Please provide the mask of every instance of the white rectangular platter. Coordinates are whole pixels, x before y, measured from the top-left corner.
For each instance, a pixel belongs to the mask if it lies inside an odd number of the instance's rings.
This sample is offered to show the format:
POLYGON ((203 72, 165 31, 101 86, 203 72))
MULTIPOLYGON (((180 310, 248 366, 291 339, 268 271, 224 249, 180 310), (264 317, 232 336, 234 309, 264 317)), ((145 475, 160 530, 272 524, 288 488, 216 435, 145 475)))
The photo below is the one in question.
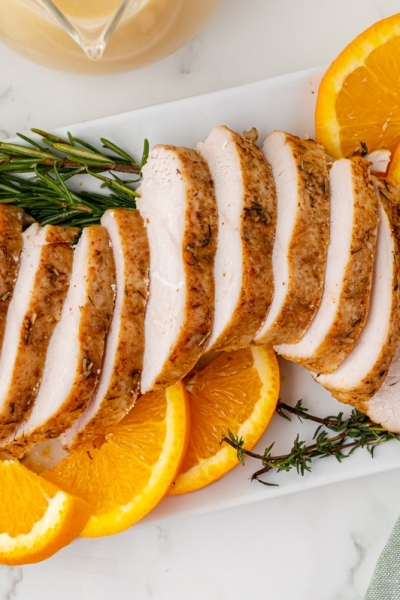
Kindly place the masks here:
MULTIPOLYGON (((74 135, 86 138, 95 144, 101 136, 108 138, 140 158, 144 137, 148 138, 151 146, 157 143, 168 143, 195 147, 197 142, 205 139, 214 125, 224 124, 239 132, 257 127, 260 142, 274 129, 282 129, 303 137, 314 134, 314 111, 318 85, 324 69, 313 69, 218 92, 159 105, 75 125, 68 128, 74 135)), ((333 458, 315 461, 311 472, 302 477, 295 472, 270 474, 267 480, 280 485, 276 488, 249 481, 250 474, 262 466, 256 461, 248 459, 245 467, 240 466, 219 481, 204 489, 186 496, 166 498, 142 522, 158 521, 169 518, 200 513, 253 502, 344 480, 400 467, 400 445, 396 440, 378 447, 373 460, 367 450, 360 450, 340 464, 333 458)), ((281 400, 292 405, 301 398, 311 412, 320 416, 335 415, 341 411, 348 412, 347 407, 338 403, 301 368, 281 360, 281 400)), ((261 451, 275 441, 274 451, 280 454, 289 451, 297 433, 310 443, 316 425, 303 424, 293 417, 291 423, 276 415, 256 450, 261 451)), ((65 127, 60 133, 67 132, 65 127)))

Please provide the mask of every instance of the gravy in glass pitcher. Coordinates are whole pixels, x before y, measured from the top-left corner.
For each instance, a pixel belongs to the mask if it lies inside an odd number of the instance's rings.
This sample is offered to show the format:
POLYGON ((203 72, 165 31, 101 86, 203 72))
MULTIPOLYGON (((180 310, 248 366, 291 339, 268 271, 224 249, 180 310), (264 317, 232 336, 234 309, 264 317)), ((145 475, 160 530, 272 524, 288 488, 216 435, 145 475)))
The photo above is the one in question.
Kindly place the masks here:
POLYGON ((202 26, 218 4, 220 0, 134 0, 122 2, 115 0, 0 0, 0 40, 24 56, 40 64, 53 68, 73 72, 94 74, 113 73, 138 68, 157 61, 173 52, 188 41, 202 26))

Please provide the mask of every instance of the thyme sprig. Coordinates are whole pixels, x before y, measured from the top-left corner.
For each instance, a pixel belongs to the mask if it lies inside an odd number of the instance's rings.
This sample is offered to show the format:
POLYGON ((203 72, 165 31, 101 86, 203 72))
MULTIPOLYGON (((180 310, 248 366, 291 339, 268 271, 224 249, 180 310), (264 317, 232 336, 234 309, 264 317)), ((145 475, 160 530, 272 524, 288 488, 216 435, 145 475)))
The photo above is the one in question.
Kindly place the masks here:
POLYGON ((278 485, 265 480, 261 477, 272 470, 279 472, 295 469, 300 476, 310 471, 313 459, 334 456, 339 462, 348 457, 359 448, 366 448, 372 457, 377 446, 388 441, 396 439, 400 441, 400 434, 393 433, 386 430, 380 425, 372 422, 367 416, 355 409, 351 413, 346 419, 341 411, 337 416, 330 416, 322 418, 310 414, 300 399, 294 407, 278 401, 277 413, 282 417, 290 421, 288 413, 296 415, 300 420, 309 420, 319 424, 313 435, 314 443, 308 445, 297 435, 289 453, 281 455, 272 455, 274 443, 267 447, 262 455, 245 449, 243 440, 228 430, 228 436, 222 436, 221 443, 227 443, 236 450, 239 462, 244 466, 245 455, 261 461, 263 467, 252 474, 251 480, 256 480, 265 485, 278 485), (334 431, 337 435, 329 436, 328 431, 334 431))
POLYGON ((32 129, 33 133, 41 136, 41 142, 21 134, 17 134, 26 144, 0 142, 0 202, 13 204, 22 208, 42 225, 57 224, 82 227, 99 222, 103 213, 109 208, 135 208, 137 193, 135 188, 141 177, 141 170, 147 160, 149 149, 149 142, 145 139, 141 159, 138 163, 130 154, 106 138, 99 138, 105 152, 68 132, 68 140, 39 129, 32 129), (79 181, 79 186, 71 184, 74 177, 82 175, 101 180, 100 189, 105 189, 108 193, 93 192, 83 187, 82 177, 79 181), (122 172, 134 178, 122 179, 122 172), (110 176, 103 175, 108 171, 110 176))

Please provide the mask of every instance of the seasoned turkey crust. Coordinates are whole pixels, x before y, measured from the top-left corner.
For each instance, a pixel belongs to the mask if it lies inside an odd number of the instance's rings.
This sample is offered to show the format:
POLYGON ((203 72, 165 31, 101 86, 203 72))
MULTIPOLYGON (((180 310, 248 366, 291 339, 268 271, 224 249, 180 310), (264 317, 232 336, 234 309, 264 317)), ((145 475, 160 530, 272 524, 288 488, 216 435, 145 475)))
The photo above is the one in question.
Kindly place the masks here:
POLYGON ((369 305, 378 221, 378 208, 377 199, 370 175, 368 162, 361 158, 337 160, 330 171, 331 193, 336 194, 332 198, 332 217, 337 219, 335 231, 328 248, 328 258, 324 289, 321 303, 312 323, 298 344, 276 346, 276 351, 286 358, 294 361, 317 373, 332 373, 351 351, 366 320, 369 305), (332 273, 337 270, 338 246, 331 247, 332 242, 345 244, 348 238, 349 244, 345 267, 341 273, 340 288, 336 279, 334 288, 331 281, 327 281, 328 271, 332 273), (318 346, 313 339, 316 334, 316 329, 323 329, 323 337, 318 346), (340 203, 344 204, 342 211, 352 212, 352 217, 337 213, 340 203), (347 237, 345 227, 351 227, 347 237), (344 190, 342 186, 349 186, 348 190, 344 190), (330 314, 334 307, 335 313, 330 314))
POLYGON ((217 252, 215 262, 216 307, 214 325, 206 351, 236 349, 250 344, 264 320, 272 299, 273 292, 272 249, 275 236, 276 218, 276 192, 271 167, 258 147, 250 140, 243 137, 224 126, 215 127, 205 142, 198 145, 198 150, 207 161, 214 181, 219 215, 217 252), (224 226, 232 237, 237 237, 238 254, 234 256, 226 256, 228 249, 223 245, 221 236, 224 226), (231 302, 224 302, 226 294, 235 294, 236 290, 232 290, 232 278, 235 274, 240 280, 237 291, 238 295, 236 305, 231 309, 231 302), (232 223, 231 211, 238 214, 238 220, 232 223))
POLYGON ((319 305, 322 295, 327 249, 329 238, 329 210, 328 177, 324 148, 311 139, 304 140, 287 133, 275 131, 264 142, 263 151, 272 168, 276 186, 278 207, 277 230, 273 252, 274 296, 270 310, 262 327, 257 334, 254 340, 256 344, 271 344, 294 343, 300 340, 310 323, 319 305), (290 206, 286 204, 288 189, 287 183, 294 188, 295 197, 291 199, 290 206), (287 278, 283 279, 280 267, 286 263, 287 278), (289 235, 288 244, 282 247, 282 240, 285 235, 289 235), (290 160, 285 163, 283 159, 284 154, 290 154, 290 160))
POLYGON ((366 413, 369 418, 375 423, 379 423, 386 429, 391 432, 400 433, 400 347, 398 347, 395 357, 391 364, 386 377, 382 385, 379 389, 371 398, 359 405, 360 410, 366 413))
POLYGON ((387 208, 390 212, 391 221, 395 235, 400 246, 400 184, 389 179, 373 176, 372 179, 374 186, 379 196, 386 204, 387 208))
MULTIPOLYGON (((28 305, 18 333, 18 344, 11 376, 8 385, 2 412, 0 416, 0 444, 15 431, 20 423, 29 417, 39 386, 45 361, 48 344, 57 321, 68 289, 73 257, 72 244, 79 231, 74 228, 65 229, 61 227, 48 225, 42 231, 42 237, 39 262, 29 294, 28 305)), ((24 238, 35 237, 39 231, 39 227, 35 224, 24 233, 24 238)), ((7 319, 14 319, 16 314, 13 303, 11 303, 7 319)), ((21 293, 20 287, 25 285, 25 281, 18 281, 15 291, 16 295, 21 293)), ((6 353, 9 349, 4 347, 6 353)), ((25 253, 25 245, 22 252, 25 253)))
MULTIPOLYGON (((141 393, 167 387, 179 381, 189 372, 203 352, 211 330, 214 311, 214 282, 213 269, 216 246, 217 214, 213 183, 207 164, 197 152, 191 149, 166 145, 161 145, 154 148, 143 171, 143 182, 138 191, 141 196, 136 202, 147 227, 150 250, 150 274, 149 295, 145 319, 145 349, 141 393), (172 240, 178 227, 170 208, 177 186, 184 194, 183 234, 176 251, 179 256, 169 258, 174 264, 170 268, 176 268, 175 259, 183 271, 184 300, 180 326, 178 334, 171 344, 162 363, 147 376, 147 372, 154 358, 160 336, 168 335, 168 322, 159 323, 158 308, 164 297, 155 297, 152 288, 152 278, 168 278, 168 272, 160 273, 154 257, 159 243, 160 221, 157 226, 155 210, 172 240), (162 197, 162 206, 149 208, 154 193, 162 197)), ((168 306, 164 306, 164 317, 168 319, 168 306)))
POLYGON ((87 408, 67 432, 61 436, 61 442, 64 448, 74 448, 104 434, 111 425, 120 421, 132 407, 140 391, 140 379, 143 363, 144 341, 144 315, 148 292, 149 250, 146 230, 142 218, 137 210, 114 209, 106 211, 102 218, 102 225, 106 227, 112 240, 117 278, 117 286, 115 306, 109 334, 106 341, 105 355, 99 383, 87 408))
POLYGON ((1 349, 5 331, 7 310, 10 302, 17 277, 20 255, 22 248, 22 225, 23 211, 16 207, 4 204, 0 204, 0 349, 1 349))
POLYGON ((83 257, 79 256, 79 266, 75 254, 69 291, 59 321, 51 339, 46 358, 41 385, 30 417, 7 442, 5 449, 11 454, 19 457, 35 444, 55 438, 70 427, 87 406, 96 384, 101 368, 105 339, 110 323, 114 301, 115 279, 115 265, 108 233, 102 226, 93 225, 84 229, 82 234, 87 240, 87 258, 84 268, 81 263, 83 257), (70 293, 74 293, 77 283, 73 271, 83 268, 84 280, 78 284, 84 286, 84 302, 75 308, 79 313, 78 328, 75 332, 75 320, 72 325, 76 342, 76 348, 66 348, 61 342, 61 325, 68 327, 74 311, 69 304, 70 293), (74 354, 75 371, 65 374, 71 381, 66 391, 60 387, 64 376, 65 352, 74 354))

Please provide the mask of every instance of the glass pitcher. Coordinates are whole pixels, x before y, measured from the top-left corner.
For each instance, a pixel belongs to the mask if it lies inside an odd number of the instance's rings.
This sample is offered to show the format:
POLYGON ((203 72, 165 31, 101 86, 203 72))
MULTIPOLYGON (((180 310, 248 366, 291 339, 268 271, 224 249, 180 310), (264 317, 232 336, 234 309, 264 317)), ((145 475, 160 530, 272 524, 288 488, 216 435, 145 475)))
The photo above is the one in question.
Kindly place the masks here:
POLYGON ((48 67, 74 72, 89 73, 112 73, 141 67, 165 57, 187 42, 204 23, 220 0, 0 0, 0 40, 24 56, 48 67))

